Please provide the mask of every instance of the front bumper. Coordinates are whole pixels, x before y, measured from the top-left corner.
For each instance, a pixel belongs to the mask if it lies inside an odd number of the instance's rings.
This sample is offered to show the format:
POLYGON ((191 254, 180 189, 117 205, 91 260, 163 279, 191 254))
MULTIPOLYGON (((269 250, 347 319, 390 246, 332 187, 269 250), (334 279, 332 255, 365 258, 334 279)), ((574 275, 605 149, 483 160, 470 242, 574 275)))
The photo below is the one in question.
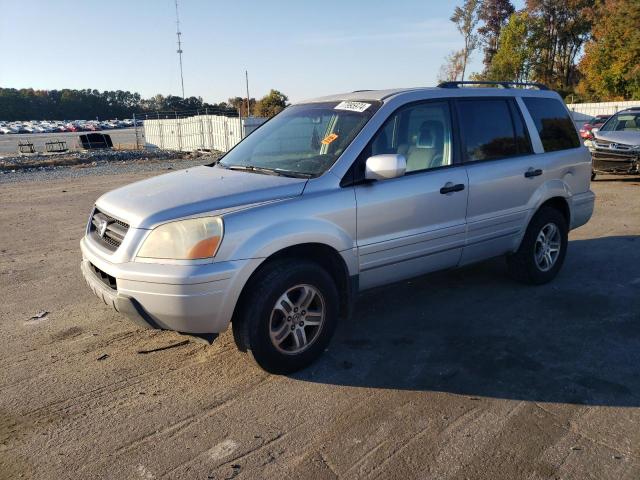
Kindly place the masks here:
POLYGON ((199 334, 220 333, 228 327, 237 301, 244 285, 259 260, 248 260, 212 263, 199 265, 166 265, 135 262, 113 263, 106 260, 100 250, 86 237, 80 242, 83 258, 81 267, 84 278, 91 289, 102 301, 127 317, 141 327, 173 330, 184 333, 199 334), (112 276, 112 282, 105 281, 102 277, 112 276))
POLYGON ((600 148, 593 148, 591 151, 593 168, 595 172, 610 173, 640 173, 640 154, 636 151, 629 151, 611 150, 600 148))

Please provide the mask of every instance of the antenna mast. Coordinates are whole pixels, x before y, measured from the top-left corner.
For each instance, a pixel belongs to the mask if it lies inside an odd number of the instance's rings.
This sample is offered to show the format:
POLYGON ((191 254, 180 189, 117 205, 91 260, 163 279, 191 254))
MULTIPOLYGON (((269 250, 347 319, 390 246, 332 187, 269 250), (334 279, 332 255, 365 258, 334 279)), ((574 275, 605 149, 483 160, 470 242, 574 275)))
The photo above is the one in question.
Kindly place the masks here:
POLYGON ((180 30, 180 24, 178 10, 178 0, 175 0, 176 20, 176 27, 177 43, 178 47, 177 52, 179 57, 180 75, 181 82, 182 98, 185 99, 184 87, 183 72, 182 59, 182 55, 183 51, 181 45, 181 36, 182 34, 180 30))

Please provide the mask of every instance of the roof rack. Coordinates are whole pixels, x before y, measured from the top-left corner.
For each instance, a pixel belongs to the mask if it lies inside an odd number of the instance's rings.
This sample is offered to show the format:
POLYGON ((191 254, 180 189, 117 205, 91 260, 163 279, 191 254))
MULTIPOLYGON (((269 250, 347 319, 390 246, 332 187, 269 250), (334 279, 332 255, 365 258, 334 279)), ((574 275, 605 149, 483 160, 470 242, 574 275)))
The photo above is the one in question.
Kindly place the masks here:
POLYGON ((471 85, 477 85, 496 86, 508 89, 513 86, 520 87, 534 87, 540 90, 550 90, 547 86, 541 83, 535 82, 520 82, 498 81, 447 81, 439 84, 438 88, 459 88, 460 86, 471 85))

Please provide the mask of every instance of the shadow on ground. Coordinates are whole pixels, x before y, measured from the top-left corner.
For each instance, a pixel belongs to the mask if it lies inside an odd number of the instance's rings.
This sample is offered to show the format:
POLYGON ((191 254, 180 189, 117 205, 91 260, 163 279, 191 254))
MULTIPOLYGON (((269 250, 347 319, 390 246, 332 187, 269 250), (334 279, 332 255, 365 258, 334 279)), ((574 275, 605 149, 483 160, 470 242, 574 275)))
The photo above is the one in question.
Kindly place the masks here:
POLYGON ((375 388, 449 392, 459 394, 522 400, 616 406, 640 406, 640 236, 620 236, 571 241, 564 268, 555 282, 539 287, 522 286, 508 278, 503 260, 495 260, 464 269, 440 273, 365 293, 360 297, 354 317, 340 327, 329 350, 315 365, 292 377, 302 381, 375 388))

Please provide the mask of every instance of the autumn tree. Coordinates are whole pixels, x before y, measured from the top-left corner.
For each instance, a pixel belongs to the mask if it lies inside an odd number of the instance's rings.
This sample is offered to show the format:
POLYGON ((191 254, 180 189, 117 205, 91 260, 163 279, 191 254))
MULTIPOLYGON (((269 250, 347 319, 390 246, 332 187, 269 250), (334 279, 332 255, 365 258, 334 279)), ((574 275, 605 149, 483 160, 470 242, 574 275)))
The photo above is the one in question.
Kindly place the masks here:
MULTIPOLYGON (((240 116, 244 117, 248 116, 247 102, 247 98, 239 97, 235 97, 233 98, 229 98, 228 103, 232 108, 239 112, 240 116)), ((256 99, 254 98, 249 99, 249 104, 251 113, 255 113, 256 99)))
POLYGON ((486 70, 491 64, 492 60, 498 49, 499 39, 501 31, 507 22, 509 18, 515 11, 514 7, 510 0, 483 0, 479 10, 479 19, 483 24, 477 29, 480 36, 484 51, 484 64, 486 70))
POLYGON ((589 98, 611 100, 640 99, 640 0, 607 0, 600 1, 594 10, 592 38, 585 46, 585 54, 578 65, 583 77, 578 87, 579 93, 589 98))
POLYGON ((532 67, 534 78, 559 90, 570 90, 577 82, 576 58, 590 36, 591 24, 589 10, 596 0, 526 0, 526 11, 530 14, 531 26, 530 38, 533 43, 535 56, 535 61, 532 67))
POLYGON ((476 28, 479 21, 479 9, 481 0, 465 0, 462 7, 457 5, 450 20, 455 23, 458 30, 464 38, 464 46, 462 50, 462 65, 461 80, 464 80, 467 64, 472 53, 477 49, 479 40, 476 28))

